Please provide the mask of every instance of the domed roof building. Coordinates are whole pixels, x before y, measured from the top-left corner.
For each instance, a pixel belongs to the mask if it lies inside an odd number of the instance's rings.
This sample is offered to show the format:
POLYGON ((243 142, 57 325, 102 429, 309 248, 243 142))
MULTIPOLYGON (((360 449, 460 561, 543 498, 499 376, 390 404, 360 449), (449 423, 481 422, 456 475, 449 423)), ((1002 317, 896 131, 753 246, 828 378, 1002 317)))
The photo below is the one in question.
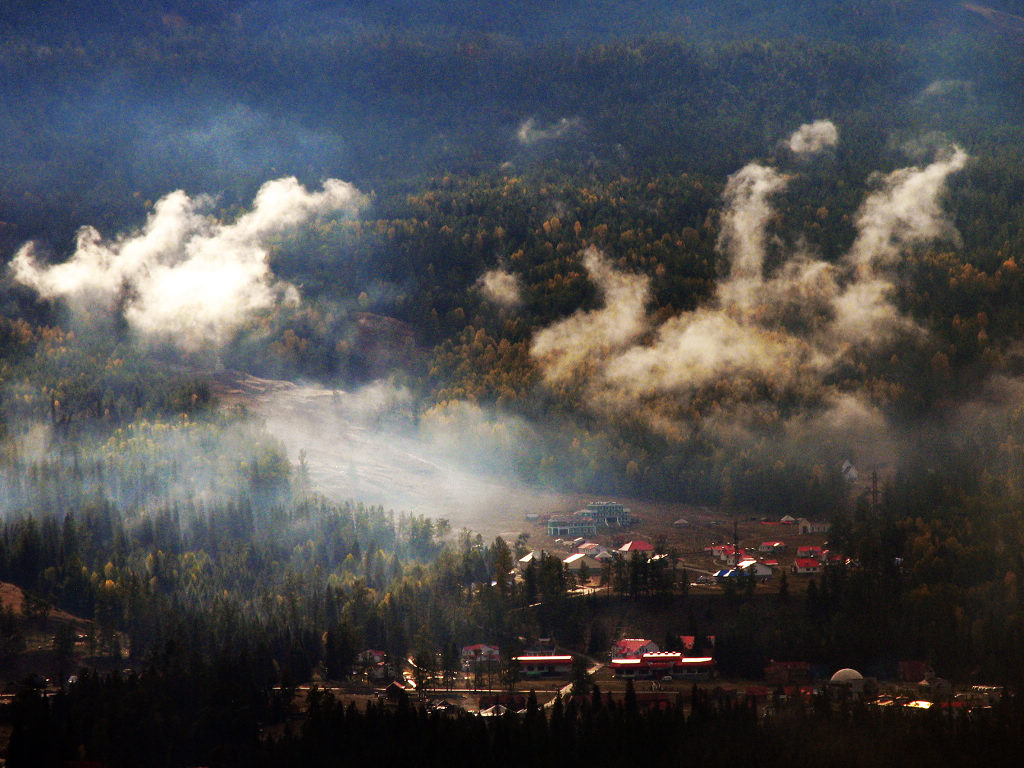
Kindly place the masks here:
POLYGON ((830 687, 837 689, 845 689, 854 695, 861 695, 863 692, 865 681, 864 677, 856 670, 849 668, 843 668, 834 673, 829 682, 830 687))
POLYGON ((863 676, 856 670, 849 668, 844 668, 839 670, 831 677, 830 682, 832 684, 844 685, 852 683, 856 681, 863 681, 863 676))

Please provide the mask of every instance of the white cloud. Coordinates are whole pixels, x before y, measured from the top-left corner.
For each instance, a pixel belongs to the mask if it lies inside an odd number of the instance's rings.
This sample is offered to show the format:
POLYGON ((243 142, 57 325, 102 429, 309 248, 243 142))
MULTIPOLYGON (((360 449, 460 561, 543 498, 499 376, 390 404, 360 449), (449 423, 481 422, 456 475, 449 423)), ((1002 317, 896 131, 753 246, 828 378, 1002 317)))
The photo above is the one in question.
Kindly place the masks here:
POLYGON ((604 309, 578 313, 536 334, 531 351, 549 383, 579 377, 586 400, 594 409, 641 416, 663 431, 680 430, 679 416, 698 392, 724 385, 725 403, 732 396, 737 420, 768 418, 757 403, 767 397, 813 398, 826 408, 816 423, 837 430, 852 420, 875 425, 879 417, 863 396, 836 390, 827 380, 854 345, 878 348, 900 333, 923 332, 894 305, 895 267, 909 247, 939 239, 956 239, 956 232, 938 205, 948 176, 964 167, 968 156, 955 146, 946 156, 925 167, 902 168, 882 178, 877 188, 866 197, 856 217, 857 235, 851 249, 838 264, 827 263, 804 252, 793 252, 768 274, 765 268, 766 228, 774 213, 770 197, 785 188, 786 177, 773 168, 753 163, 732 176, 727 183, 719 248, 731 267, 708 305, 669 318, 656 327, 644 309, 648 296, 647 277, 619 272, 603 257, 590 250, 583 263, 606 299, 604 309))
POLYGON ((812 123, 802 125, 789 139, 787 145, 794 154, 803 155, 818 153, 827 148, 834 147, 838 142, 838 130, 832 122, 827 120, 819 120, 812 123))
POLYGON ((541 127, 534 117, 530 117, 522 122, 517 129, 516 135, 519 143, 528 146, 540 142, 563 138, 579 128, 582 124, 580 118, 561 118, 545 127, 541 127))
POLYGON ((570 380, 580 367, 594 362, 599 363, 635 340, 647 327, 645 306, 649 297, 649 280, 643 276, 624 273, 614 269, 604 255, 593 246, 583 253, 583 264, 604 298, 604 308, 587 312, 581 311, 538 332, 533 339, 531 354, 541 362, 545 378, 549 382, 570 380))
POLYGON ((80 229, 75 253, 64 263, 47 266, 40 264, 30 243, 22 247, 10 264, 14 279, 37 290, 44 298, 65 298, 78 308, 97 304, 112 309, 121 302, 126 321, 141 335, 169 340, 188 350, 221 345, 251 313, 281 301, 298 302, 298 289, 273 277, 264 243, 266 238, 303 224, 316 216, 356 212, 363 198, 352 185, 331 178, 319 192, 309 192, 293 177, 266 182, 256 194, 251 210, 228 225, 203 212, 212 204, 207 197, 191 198, 179 189, 159 200, 142 231, 107 242, 92 226, 80 229))
POLYGON ((504 307, 513 307, 519 304, 521 300, 521 288, 519 280, 515 275, 501 269, 492 269, 482 275, 477 284, 483 295, 490 301, 504 307))

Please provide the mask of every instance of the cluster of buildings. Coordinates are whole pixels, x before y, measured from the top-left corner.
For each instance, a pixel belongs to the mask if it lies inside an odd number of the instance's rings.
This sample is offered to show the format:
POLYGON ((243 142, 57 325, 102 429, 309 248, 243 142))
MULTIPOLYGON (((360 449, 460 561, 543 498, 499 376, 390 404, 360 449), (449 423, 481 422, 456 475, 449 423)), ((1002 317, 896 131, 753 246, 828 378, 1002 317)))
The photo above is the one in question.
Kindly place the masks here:
MULTIPOLYGON (((786 543, 779 538, 763 540, 757 548, 748 550, 733 544, 715 544, 705 548, 706 553, 720 562, 723 567, 714 574, 715 579, 720 583, 737 576, 748 575, 762 581, 769 579, 780 566, 778 558, 788 550, 786 543)), ((789 570, 795 575, 811 575, 819 573, 826 564, 841 564, 847 562, 846 558, 819 546, 799 546, 789 570)), ((764 525, 781 526, 795 526, 797 535, 828 533, 829 524, 785 516, 778 521, 762 521, 764 525)))
POLYGON ((588 538, 596 536, 599 528, 608 529, 628 527, 636 522, 629 509, 618 502, 592 502, 584 509, 565 515, 553 515, 547 522, 547 535, 553 538, 572 539, 580 537, 588 538))
POLYGON ((779 567, 778 560, 773 557, 758 560, 745 550, 730 544, 718 544, 707 547, 704 551, 728 567, 715 571, 714 578, 720 583, 731 578, 741 576, 753 577, 763 582, 774 575, 774 569, 779 567))
POLYGON ((900 661, 895 669, 896 676, 883 683, 874 677, 862 675, 857 669, 842 668, 829 675, 826 670, 802 661, 772 661, 764 670, 765 683, 786 697, 800 696, 806 699, 822 693, 833 701, 860 700, 882 706, 898 706, 913 709, 928 709, 934 706, 965 709, 991 706, 1001 700, 1004 690, 998 686, 972 686, 971 690, 955 692, 949 681, 937 676, 925 661, 900 661))
MULTIPOLYGON (((613 550, 580 536, 576 540, 559 542, 570 547, 571 554, 561 558, 562 566, 567 571, 577 575, 585 569, 592 574, 599 572, 605 564, 613 560, 617 554, 624 557, 629 557, 635 552, 639 552, 644 556, 650 558, 657 557, 654 547, 646 540, 632 540, 613 550)), ((545 554, 541 551, 531 551, 518 560, 517 567, 521 572, 532 562, 540 560, 545 554)))

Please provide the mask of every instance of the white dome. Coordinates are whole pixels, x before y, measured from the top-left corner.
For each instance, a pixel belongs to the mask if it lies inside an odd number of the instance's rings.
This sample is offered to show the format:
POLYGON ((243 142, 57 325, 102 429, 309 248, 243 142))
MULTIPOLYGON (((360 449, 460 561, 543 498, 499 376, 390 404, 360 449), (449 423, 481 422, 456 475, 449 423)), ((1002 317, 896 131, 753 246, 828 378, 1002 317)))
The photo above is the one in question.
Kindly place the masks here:
POLYGON ((863 681, 863 677, 858 671, 849 668, 845 668, 837 671, 830 679, 831 684, 843 685, 863 681))

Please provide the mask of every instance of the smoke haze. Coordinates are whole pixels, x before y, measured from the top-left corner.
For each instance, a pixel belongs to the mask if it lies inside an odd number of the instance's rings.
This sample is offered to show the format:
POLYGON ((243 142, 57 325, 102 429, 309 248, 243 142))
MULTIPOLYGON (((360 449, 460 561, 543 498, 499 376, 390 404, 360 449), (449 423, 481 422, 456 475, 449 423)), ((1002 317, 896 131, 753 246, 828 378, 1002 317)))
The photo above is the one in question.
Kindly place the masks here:
POLYGON ((354 392, 280 382, 255 399, 255 412, 264 419, 268 430, 284 443, 293 462, 303 453, 314 487, 336 500, 350 499, 449 520, 455 530, 465 526, 488 537, 521 529, 525 512, 569 509, 580 500, 546 489, 533 488, 515 479, 514 457, 531 439, 532 429, 521 420, 497 416, 469 403, 453 403, 430 410, 415 424, 410 393, 380 381, 354 392))

